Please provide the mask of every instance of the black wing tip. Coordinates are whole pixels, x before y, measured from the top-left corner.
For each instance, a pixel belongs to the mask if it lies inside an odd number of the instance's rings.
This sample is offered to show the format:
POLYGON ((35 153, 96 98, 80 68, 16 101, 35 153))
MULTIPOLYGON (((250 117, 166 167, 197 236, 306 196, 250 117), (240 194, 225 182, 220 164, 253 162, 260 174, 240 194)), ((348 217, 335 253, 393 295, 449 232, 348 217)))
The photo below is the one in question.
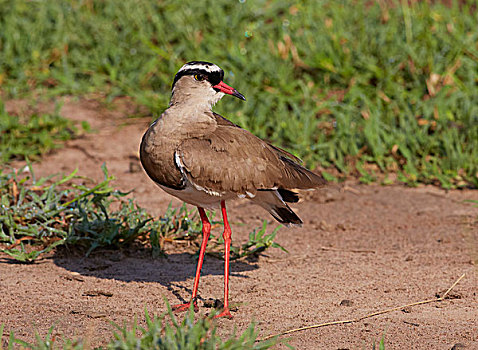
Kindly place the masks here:
POLYGON ((302 221, 288 206, 284 207, 280 207, 274 206, 276 207, 271 208, 270 213, 278 222, 287 226, 302 226, 303 222, 302 221))

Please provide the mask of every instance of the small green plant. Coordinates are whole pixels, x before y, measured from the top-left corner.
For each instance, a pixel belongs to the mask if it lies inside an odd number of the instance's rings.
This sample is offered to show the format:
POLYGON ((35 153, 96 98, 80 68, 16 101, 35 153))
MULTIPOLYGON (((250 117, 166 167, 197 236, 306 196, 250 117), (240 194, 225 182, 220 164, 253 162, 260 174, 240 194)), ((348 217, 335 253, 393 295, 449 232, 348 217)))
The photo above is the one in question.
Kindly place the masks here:
MULTIPOLYGON (((383 335, 380 341, 378 346, 378 350, 385 350, 385 335, 383 335)), ((374 341, 372 349, 375 350, 377 349, 375 342, 374 341)))
POLYGON ((274 241, 277 233, 281 226, 276 227, 271 234, 266 234, 267 225, 267 221, 265 219, 263 222, 262 228, 257 228, 252 231, 249 235, 248 241, 239 247, 235 246, 231 246, 232 260, 238 259, 246 257, 256 257, 265 250, 269 248, 278 248, 286 252, 288 251, 285 248, 274 241))
POLYGON ((70 120, 63 118, 58 114, 59 106, 54 114, 34 114, 31 116, 22 118, 7 113, 1 100, 0 101, 0 162, 4 163, 13 160, 36 159, 55 148, 61 147, 62 142, 73 138, 79 135, 83 132, 89 130, 89 125, 85 121, 81 125, 81 130, 70 120))
MULTIPOLYGON (((289 252, 285 248, 274 241, 278 231, 281 226, 277 226, 271 234, 266 234, 267 226, 267 221, 264 219, 262 227, 254 229, 249 235, 248 241, 239 246, 232 243, 230 249, 231 255, 230 260, 236 260, 244 258, 257 258, 261 253, 270 248, 279 248, 285 252, 289 252)), ((205 253, 220 259, 224 258, 223 249, 224 251, 224 239, 220 235, 218 239, 215 235, 211 235, 211 243, 205 253)))
MULTIPOLYGON (((8 350, 19 348, 21 349, 42 350, 50 350, 59 349, 58 345, 53 334, 54 326, 51 326, 48 331, 45 337, 41 337, 36 331, 35 334, 35 342, 31 343, 27 342, 16 337, 13 331, 11 331, 7 342, 6 343, 8 350)), ((81 340, 77 340, 63 339, 63 343, 61 348, 65 350, 81 350, 85 349, 85 347, 81 340)), ((3 335, 4 324, 0 324, 0 341, 3 335)), ((0 342, 0 350, 3 350, 2 345, 0 342)))
POLYGON ((114 336, 115 340, 109 343, 107 348, 112 350, 129 349, 151 349, 166 350, 179 349, 190 350, 213 349, 219 350, 262 349, 267 349, 278 343, 277 339, 273 339, 266 341, 257 341, 257 332, 255 329, 256 325, 252 322, 247 330, 238 337, 234 334, 224 341, 216 333, 216 325, 212 314, 207 317, 200 317, 195 323, 195 315, 192 308, 180 323, 173 313, 169 304, 167 302, 168 312, 160 317, 150 317, 147 311, 145 312, 146 320, 146 328, 137 326, 136 319, 131 330, 126 325, 122 327, 115 324, 117 331, 114 336))

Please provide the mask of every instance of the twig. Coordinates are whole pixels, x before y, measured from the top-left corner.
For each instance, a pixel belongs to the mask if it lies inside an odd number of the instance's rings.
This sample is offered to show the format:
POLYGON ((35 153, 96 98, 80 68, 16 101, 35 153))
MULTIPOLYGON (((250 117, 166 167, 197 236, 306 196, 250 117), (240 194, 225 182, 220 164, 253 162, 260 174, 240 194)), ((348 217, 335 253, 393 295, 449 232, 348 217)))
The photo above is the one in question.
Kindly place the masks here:
POLYGON ((308 255, 290 255, 292 256, 287 256, 287 258, 275 259, 271 258, 268 256, 266 256, 268 264, 269 263, 284 262, 296 260, 305 260, 317 257, 317 255, 310 256, 308 255))
POLYGON ((440 297, 412 303, 372 313, 352 319, 337 321, 328 322, 324 323, 307 326, 302 327, 285 331, 280 333, 268 336, 257 341, 262 341, 288 334, 306 330, 318 328, 332 325, 353 323, 356 322, 383 314, 403 309, 404 308, 419 305, 435 302, 443 301, 454 287, 465 277, 466 273, 463 273, 444 294, 440 297))
POLYGON ((326 251, 333 251, 344 252, 363 253, 375 253, 377 252, 373 250, 357 249, 346 249, 331 247, 322 246, 320 249, 326 251))

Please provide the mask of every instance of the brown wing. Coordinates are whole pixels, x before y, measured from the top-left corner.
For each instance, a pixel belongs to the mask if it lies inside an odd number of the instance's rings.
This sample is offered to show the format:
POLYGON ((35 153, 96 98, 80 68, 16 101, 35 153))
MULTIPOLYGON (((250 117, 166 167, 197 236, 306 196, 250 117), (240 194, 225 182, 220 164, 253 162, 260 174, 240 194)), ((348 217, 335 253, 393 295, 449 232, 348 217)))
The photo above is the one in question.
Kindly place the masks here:
MULTIPOLYGON (((230 126, 240 128, 245 131, 245 130, 240 127, 239 125, 235 124, 222 116, 212 111, 211 115, 215 120, 217 125, 224 126, 230 126)), ((268 143, 267 142, 268 145, 282 155, 293 160, 298 163, 302 163, 301 159, 286 151, 280 148, 275 146, 268 143)), ((260 140, 263 142, 265 141, 260 140)))
POLYGON ((318 187, 326 183, 324 179, 296 163, 295 157, 284 151, 268 144, 247 131, 231 123, 218 123, 217 128, 211 133, 198 138, 184 140, 177 151, 177 155, 185 172, 193 183, 210 191, 243 193, 248 192, 255 194, 257 190, 278 188, 293 189, 304 189, 318 187))

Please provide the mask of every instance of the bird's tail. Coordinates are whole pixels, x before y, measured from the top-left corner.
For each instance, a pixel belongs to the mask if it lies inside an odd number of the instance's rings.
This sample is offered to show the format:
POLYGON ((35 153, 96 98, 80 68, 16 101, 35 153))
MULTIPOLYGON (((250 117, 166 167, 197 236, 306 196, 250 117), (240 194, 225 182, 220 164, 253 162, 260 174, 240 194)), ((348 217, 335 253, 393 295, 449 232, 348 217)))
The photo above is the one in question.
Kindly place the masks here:
POLYGON ((257 191, 256 196, 251 200, 255 203, 259 205, 269 212, 278 222, 287 226, 301 226, 303 222, 285 202, 297 202, 299 198, 295 192, 283 189, 277 190, 261 190, 257 191))

